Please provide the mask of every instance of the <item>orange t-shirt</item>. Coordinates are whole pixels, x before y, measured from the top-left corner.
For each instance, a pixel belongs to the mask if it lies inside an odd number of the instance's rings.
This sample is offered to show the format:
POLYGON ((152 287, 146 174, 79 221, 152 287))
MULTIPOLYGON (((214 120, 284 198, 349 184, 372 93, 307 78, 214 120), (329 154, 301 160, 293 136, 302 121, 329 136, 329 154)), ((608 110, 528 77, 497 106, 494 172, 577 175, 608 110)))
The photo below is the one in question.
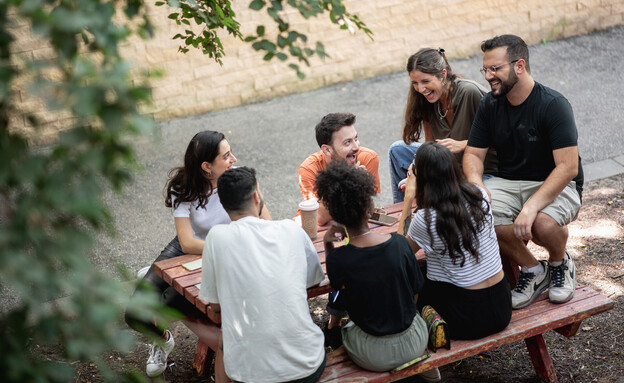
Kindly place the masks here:
MULTIPOLYGON (((305 200, 316 196, 314 192, 314 185, 318 171, 325 169, 326 167, 325 157, 322 151, 318 151, 307 158, 300 166, 298 170, 299 185, 302 193, 303 200, 305 200)), ((380 193, 380 183, 378 170, 379 160, 377 153, 370 149, 361 146, 357 155, 357 159, 375 179, 376 183, 376 189, 377 193, 380 193)))

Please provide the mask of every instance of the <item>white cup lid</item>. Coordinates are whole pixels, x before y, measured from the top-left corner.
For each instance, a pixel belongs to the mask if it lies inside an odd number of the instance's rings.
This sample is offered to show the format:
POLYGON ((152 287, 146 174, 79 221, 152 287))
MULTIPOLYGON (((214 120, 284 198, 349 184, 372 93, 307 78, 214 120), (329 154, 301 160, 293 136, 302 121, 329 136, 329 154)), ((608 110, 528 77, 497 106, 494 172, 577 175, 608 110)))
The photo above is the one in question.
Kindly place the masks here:
POLYGON ((303 211, 313 211, 318 209, 319 208, 319 204, 316 198, 312 198, 307 200, 302 201, 299 205, 299 209, 303 211))

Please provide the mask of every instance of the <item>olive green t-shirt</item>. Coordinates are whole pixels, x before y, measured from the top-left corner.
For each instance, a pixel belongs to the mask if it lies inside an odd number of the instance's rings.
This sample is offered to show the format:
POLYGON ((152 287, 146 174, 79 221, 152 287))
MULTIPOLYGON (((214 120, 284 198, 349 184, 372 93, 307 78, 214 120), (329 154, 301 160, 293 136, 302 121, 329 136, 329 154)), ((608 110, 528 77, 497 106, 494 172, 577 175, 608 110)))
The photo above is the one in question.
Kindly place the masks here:
MULTIPOLYGON (((452 127, 449 126, 445 118, 437 118, 429 122, 434 139, 439 139, 450 138, 459 141, 467 140, 481 99, 488 92, 485 88, 476 82, 466 79, 456 78, 454 81, 454 88, 452 94, 452 100, 453 114, 452 127)), ((497 163, 496 152, 490 148, 486 156, 484 164, 484 173, 496 174, 497 170, 497 163)), ((456 155, 460 165, 462 164, 463 152, 456 155)))

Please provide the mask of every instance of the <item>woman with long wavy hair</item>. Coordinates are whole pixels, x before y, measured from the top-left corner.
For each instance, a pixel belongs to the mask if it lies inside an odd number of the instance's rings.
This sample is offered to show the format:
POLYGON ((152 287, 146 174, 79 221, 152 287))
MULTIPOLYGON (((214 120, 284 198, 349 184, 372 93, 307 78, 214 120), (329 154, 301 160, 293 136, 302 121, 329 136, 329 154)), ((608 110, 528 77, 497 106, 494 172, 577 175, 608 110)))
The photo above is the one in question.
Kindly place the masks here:
MULTIPOLYGON (((176 235, 155 260, 156 262, 188 254, 202 254, 206 235, 213 226, 232 222, 220 201, 217 188, 217 180, 226 170, 230 169, 237 160, 223 134, 215 131, 203 131, 196 134, 188 144, 184 158, 184 164, 169 171, 169 178, 165 187, 165 206, 172 209, 176 235)), ((175 345, 171 332, 157 323, 144 320, 127 311, 125 319, 129 326, 137 331, 154 335, 162 338, 162 342, 153 342, 145 371, 149 377, 159 376, 165 370, 168 355, 175 345)), ((187 317, 197 309, 184 297, 154 273, 152 264, 138 285, 150 285, 160 296, 162 303, 175 309, 187 317)), ((261 216, 266 219, 271 219, 268 209, 264 209, 261 216)), ((132 307, 132 300, 138 294, 133 294, 129 306, 132 307)))
POLYGON ((429 141, 419 148, 409 169, 405 192, 405 199, 398 230, 406 236, 414 252, 424 249, 427 267, 425 284, 418 301, 419 306, 432 305, 448 324, 451 337, 455 339, 477 339, 504 330, 511 318, 511 295, 509 285, 504 275, 487 191, 467 181, 455 156, 446 147, 429 141), (417 206, 412 219, 411 206, 415 198, 417 206))
MULTIPOLYGON (((460 164, 475 114, 481 99, 488 92, 479 84, 455 74, 447 60, 443 49, 424 48, 409 57, 406 68, 411 81, 405 111, 402 139, 393 143, 389 150, 389 168, 394 202, 401 202, 404 196, 402 192, 408 167, 411 163, 414 155, 420 145, 419 141, 424 132, 425 142, 435 141, 444 146, 457 156, 460 164)), ((484 173, 486 178, 496 173, 496 155, 492 150, 486 158, 484 173)))

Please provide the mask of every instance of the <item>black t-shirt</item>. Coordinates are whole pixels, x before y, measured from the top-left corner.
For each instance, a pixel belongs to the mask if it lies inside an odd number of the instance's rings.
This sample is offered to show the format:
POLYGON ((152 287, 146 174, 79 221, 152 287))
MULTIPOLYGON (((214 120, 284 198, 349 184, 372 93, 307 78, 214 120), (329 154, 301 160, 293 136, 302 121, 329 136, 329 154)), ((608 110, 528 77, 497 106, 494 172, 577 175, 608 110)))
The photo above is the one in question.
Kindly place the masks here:
MULTIPOLYGON (((518 106, 511 105, 505 97, 495 98, 489 93, 483 97, 473 123, 468 142, 469 146, 480 148, 494 147, 498 156, 498 176, 506 179, 515 180, 544 181, 555 167, 552 151, 566 147, 577 146, 578 134, 571 105, 563 95, 535 81, 534 88, 526 100, 518 106)), ((580 196, 584 180, 580 156, 578 162, 578 173, 574 180, 580 196)))
POLYGON ((332 288, 339 290, 344 286, 341 295, 351 320, 367 333, 376 336, 395 334, 403 331, 411 325, 417 312, 417 308, 413 298, 422 289, 424 280, 413 251, 406 238, 393 232, 390 240, 378 245, 364 248, 347 245, 336 248, 329 253, 326 262, 327 272, 332 288))

